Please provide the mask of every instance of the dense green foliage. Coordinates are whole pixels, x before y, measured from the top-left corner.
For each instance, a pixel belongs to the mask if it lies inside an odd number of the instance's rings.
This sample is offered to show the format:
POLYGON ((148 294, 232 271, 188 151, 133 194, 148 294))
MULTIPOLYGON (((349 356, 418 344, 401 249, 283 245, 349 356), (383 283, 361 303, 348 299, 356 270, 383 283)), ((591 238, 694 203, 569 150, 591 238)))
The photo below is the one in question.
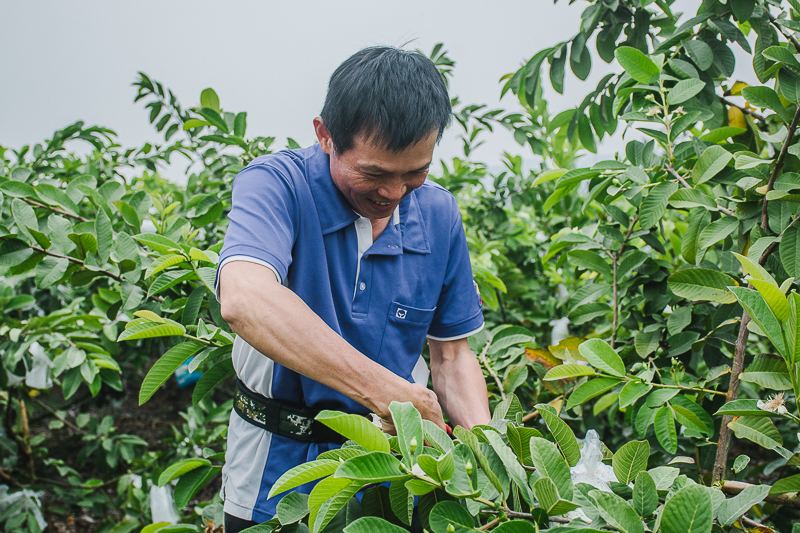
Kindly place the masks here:
MULTIPOLYGON (((403 531, 415 506, 425 528, 435 533, 481 529, 502 532, 596 530, 689 532, 728 531, 765 525, 786 532, 798 521, 800 350, 800 300, 795 285, 800 276, 800 145, 795 142, 800 112, 800 3, 759 0, 704 0, 695 13, 674 13, 669 0, 598 0, 587 3, 577 35, 539 52, 504 80, 502 92, 515 94, 521 107, 512 113, 453 101, 465 149, 433 178, 455 194, 461 205, 475 274, 485 305, 487 328, 469 341, 484 368, 494 411, 493 425, 457 430, 453 441, 404 403, 392 406, 399 436, 389 438, 370 425, 344 423, 351 415, 325 412, 320 419, 352 442, 286 474, 274 492, 322 479, 309 497, 288 492, 275 519, 260 531, 403 531), (557 93, 564 90, 566 64, 581 81, 591 73, 590 38, 600 56, 617 73, 605 76, 577 107, 552 116, 543 94, 543 74, 557 93), (497 127, 506 128, 537 157, 538 169, 523 169, 522 157, 506 155, 497 166, 474 160, 473 151, 497 127), (614 477, 593 486, 571 476, 583 454, 577 437, 596 429, 614 477), (749 55, 758 85, 733 82, 734 46, 749 55), (602 139, 626 131, 625 151, 586 167, 587 154, 602 154, 602 139)), ((97 531, 196 531, 221 525, 222 506, 217 491, 230 405, 232 334, 213 295, 214 272, 225 231, 232 179, 251 159, 271 151, 275 138, 248 137, 246 114, 224 111, 214 90, 203 90, 198 107, 184 108, 170 91, 141 73, 135 87, 164 143, 123 150, 111 130, 74 123, 43 143, 12 150, 0 147, 0 402, 5 416, 0 441, 0 524, 8 531, 39 531, 47 520, 87 511, 101 519, 97 531), (119 430, 114 404, 132 394, 144 405, 192 357, 189 370, 204 373, 163 446, 119 430), (153 488, 172 485, 183 525, 153 524, 153 488), (192 162, 185 185, 169 182, 158 174, 175 157, 192 162)), ((452 75, 453 63, 438 45, 431 55, 445 76, 452 75)))

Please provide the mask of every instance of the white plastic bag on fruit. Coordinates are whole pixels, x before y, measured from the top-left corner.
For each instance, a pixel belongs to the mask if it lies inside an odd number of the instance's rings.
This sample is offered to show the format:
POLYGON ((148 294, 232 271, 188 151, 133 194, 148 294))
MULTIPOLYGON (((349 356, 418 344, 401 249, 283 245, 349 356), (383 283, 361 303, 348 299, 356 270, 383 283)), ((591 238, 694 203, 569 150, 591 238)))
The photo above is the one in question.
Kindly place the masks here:
POLYGON ((36 389, 48 389, 52 387, 51 368, 54 364, 46 354, 43 347, 36 342, 33 342, 29 349, 32 356, 32 364, 26 375, 25 381, 27 386, 36 389))
MULTIPOLYGON (((599 438, 595 430, 589 430, 585 436, 581 453, 581 457, 576 465, 570 469, 573 484, 586 483, 604 492, 612 492, 609 482, 617 480, 612 467, 602 462, 603 455, 599 438)), ((586 511, 582 508, 567 513, 566 518, 571 519, 580 518, 588 523, 592 523, 592 517, 597 513, 586 511)))
POLYGON ((617 481, 612 467, 602 462, 603 455, 599 438, 595 430, 589 430, 585 436, 580 459, 576 465, 570 469, 571 476, 573 484, 582 483, 586 483, 606 492, 613 492, 608 482, 617 481))
POLYGON ((150 503, 153 523, 163 522, 167 522, 171 524, 176 524, 180 519, 180 515, 176 506, 172 493, 171 486, 167 485, 161 487, 153 485, 150 489, 150 503))

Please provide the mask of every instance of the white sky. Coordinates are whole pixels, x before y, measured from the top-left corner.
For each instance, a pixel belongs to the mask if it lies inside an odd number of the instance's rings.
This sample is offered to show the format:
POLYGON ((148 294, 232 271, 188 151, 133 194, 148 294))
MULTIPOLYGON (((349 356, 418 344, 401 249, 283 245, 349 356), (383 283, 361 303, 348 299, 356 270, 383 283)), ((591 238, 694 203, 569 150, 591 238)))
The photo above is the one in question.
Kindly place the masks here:
MULTIPOLYGON (((135 89, 130 85, 139 69, 172 89, 186 108, 198 104, 201 89, 214 87, 225 111, 248 111, 248 136, 277 136, 276 146, 283 147, 286 137, 294 137, 302 146, 315 141, 311 121, 321 110, 329 77, 338 64, 360 48, 376 44, 407 45, 428 52, 441 41, 457 64, 450 90, 464 102, 515 108, 513 94, 499 102, 502 75, 514 71, 537 51, 575 35, 586 2, 552 4, 549 0, 507 0, 500 2, 457 0, 391 2, 358 0, 285 2, 240 0, 232 1, 145 0, 64 2, 53 0, 31 0, 5 3, 0 45, 0 76, 0 144, 14 148, 47 138, 53 131, 79 119, 115 129, 123 146, 137 146, 162 139, 149 123, 142 102, 133 104, 135 89)), ((595 56, 590 78, 582 84, 567 68, 566 95, 558 95, 544 82, 552 112, 575 106, 603 75, 616 70, 595 56)), ((529 155, 503 130, 491 136, 475 157, 494 164, 502 150, 529 155)), ((457 128, 452 127, 434 156, 445 159, 461 154, 457 128)), ((737 54, 737 72, 752 72, 745 55, 737 54)), ((619 140, 601 146, 601 152, 612 153, 623 146, 619 140)), ((696 10, 694 0, 678 0, 686 10, 696 10)))

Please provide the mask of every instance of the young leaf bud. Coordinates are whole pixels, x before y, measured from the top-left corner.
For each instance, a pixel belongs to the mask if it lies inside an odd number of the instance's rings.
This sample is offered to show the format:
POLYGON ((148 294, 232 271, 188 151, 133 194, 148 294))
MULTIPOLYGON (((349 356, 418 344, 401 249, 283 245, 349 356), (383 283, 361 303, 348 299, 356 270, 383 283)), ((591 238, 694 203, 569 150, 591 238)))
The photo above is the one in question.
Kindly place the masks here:
POLYGON ((411 454, 415 453, 418 443, 417 438, 413 437, 409 443, 409 447, 411 454))
POLYGON ((471 476, 473 472, 473 466, 470 460, 468 460, 465 466, 466 472, 468 476, 471 476))

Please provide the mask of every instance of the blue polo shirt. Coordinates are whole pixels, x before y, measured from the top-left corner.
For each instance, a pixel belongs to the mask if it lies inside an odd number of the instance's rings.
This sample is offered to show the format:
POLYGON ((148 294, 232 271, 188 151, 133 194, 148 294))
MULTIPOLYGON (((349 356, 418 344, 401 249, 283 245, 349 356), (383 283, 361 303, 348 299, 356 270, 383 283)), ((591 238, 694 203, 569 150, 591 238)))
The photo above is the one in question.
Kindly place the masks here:
MULTIPOLYGON (((229 225, 220 256, 220 267, 232 260, 252 261, 273 269, 280 281, 302 299, 324 322, 360 352, 405 379, 427 383, 427 368, 420 356, 426 336, 439 340, 455 340, 479 331, 483 325, 481 303, 472 277, 468 249, 457 201, 448 191, 428 180, 400 203, 386 230, 373 243, 370 222, 354 212, 331 178, 328 156, 316 145, 308 148, 280 152, 255 159, 234 181, 229 225)), ((273 516, 280 496, 265 498, 274 482, 288 469, 311 460, 334 445, 301 442, 272 434, 252 425, 232 411, 223 479, 224 511, 247 520, 264 521, 273 516)), ((313 407, 367 415, 367 408, 336 391, 273 362, 237 336, 232 355, 236 374, 250 389, 262 395, 313 407)), ((311 484, 299 490, 309 492, 311 484)))

